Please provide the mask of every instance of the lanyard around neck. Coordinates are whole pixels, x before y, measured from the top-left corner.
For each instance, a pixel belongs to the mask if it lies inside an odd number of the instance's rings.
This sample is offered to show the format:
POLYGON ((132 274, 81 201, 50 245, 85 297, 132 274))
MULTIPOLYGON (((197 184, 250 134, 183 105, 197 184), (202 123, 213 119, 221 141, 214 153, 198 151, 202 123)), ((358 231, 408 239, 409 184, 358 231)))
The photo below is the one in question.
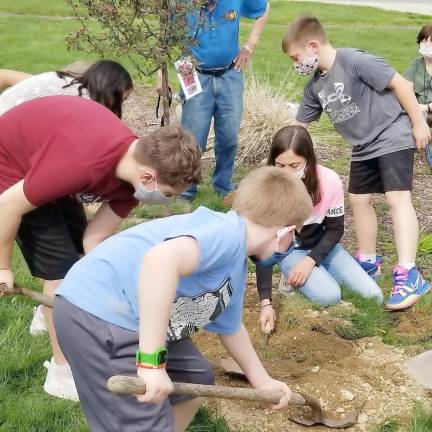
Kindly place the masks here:
POLYGON ((198 23, 196 31, 192 39, 192 40, 196 40, 197 37, 200 29, 204 28, 204 26, 208 18, 213 12, 216 8, 219 0, 211 0, 205 5, 201 6, 198 19, 198 23))

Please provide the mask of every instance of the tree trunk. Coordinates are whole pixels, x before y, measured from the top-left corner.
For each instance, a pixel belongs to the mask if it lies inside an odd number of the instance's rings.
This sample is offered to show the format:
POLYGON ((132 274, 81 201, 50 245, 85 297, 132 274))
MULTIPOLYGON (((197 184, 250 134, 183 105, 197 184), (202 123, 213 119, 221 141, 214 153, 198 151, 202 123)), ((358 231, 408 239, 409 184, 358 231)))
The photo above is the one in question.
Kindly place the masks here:
POLYGON ((168 126, 170 123, 170 105, 169 101, 170 97, 170 93, 168 79, 168 72, 167 67, 165 64, 162 68, 162 81, 163 103, 163 115, 162 117, 164 126, 168 126))
MULTIPOLYGON (((162 89, 163 97, 162 95, 163 103, 163 107, 162 124, 167 127, 170 123, 170 106, 169 99, 171 95, 170 94, 168 79, 168 72, 166 64, 162 68, 162 89)), ((171 201, 165 205, 164 214, 165 217, 171 216, 173 214, 171 201)))

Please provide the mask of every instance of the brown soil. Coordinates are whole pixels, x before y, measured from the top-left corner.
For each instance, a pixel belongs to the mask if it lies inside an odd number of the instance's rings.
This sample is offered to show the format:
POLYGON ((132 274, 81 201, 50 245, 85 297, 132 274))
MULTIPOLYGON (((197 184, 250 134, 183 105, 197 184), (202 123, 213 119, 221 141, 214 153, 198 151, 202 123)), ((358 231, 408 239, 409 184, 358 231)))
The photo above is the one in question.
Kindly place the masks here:
POLYGON ((397 323, 396 330, 397 335, 403 337, 415 338, 418 337, 425 337, 426 333, 429 332, 429 338, 432 338, 432 316, 431 316, 425 312, 418 311, 414 314, 412 310, 408 310, 410 311, 402 312, 396 315, 395 319, 397 323))
MULTIPOLYGON (((287 382, 293 390, 302 391, 320 400, 329 417, 341 418, 355 408, 361 408, 361 423, 348 430, 353 431, 371 431, 374 427, 392 416, 409 418, 412 402, 417 400, 428 404, 432 403, 432 397, 406 375, 404 365, 407 355, 401 350, 384 345, 379 338, 365 338, 358 341, 349 341, 342 339, 333 332, 339 320, 323 312, 318 315, 305 313, 304 319, 292 328, 275 333, 266 347, 258 323, 257 297, 253 284, 249 284, 245 298, 244 321, 255 347, 266 368, 273 377, 287 382), (347 390, 355 396, 351 402, 343 400, 340 390, 347 390)), ((287 412, 274 412, 262 404, 228 401, 210 401, 210 405, 218 410, 227 420, 233 431, 250 431, 281 432, 301 431, 303 428, 289 421, 287 412)), ((208 358, 215 359, 226 357, 226 353, 216 336, 203 332, 196 336, 198 345, 208 358)), ((217 373, 217 384, 243 386, 243 382, 227 377, 220 369, 217 373)), ((309 414, 295 408, 289 408, 289 414, 309 414)), ((328 430, 322 427, 312 427, 311 431, 328 430)))
POLYGON ((146 135, 151 131, 157 128, 160 124, 160 119, 157 119, 155 113, 157 101, 156 89, 148 88, 141 86, 136 86, 135 90, 129 97, 124 104, 123 111, 123 119, 136 134, 141 136, 146 135))

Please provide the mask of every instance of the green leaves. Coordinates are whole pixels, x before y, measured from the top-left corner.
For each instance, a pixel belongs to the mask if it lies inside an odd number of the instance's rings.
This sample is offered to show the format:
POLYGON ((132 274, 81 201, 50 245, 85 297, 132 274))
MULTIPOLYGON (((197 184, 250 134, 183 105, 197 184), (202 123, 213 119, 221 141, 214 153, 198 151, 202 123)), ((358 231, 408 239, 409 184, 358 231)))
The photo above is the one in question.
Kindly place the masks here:
POLYGON ((69 46, 82 51, 98 53, 103 56, 110 55, 117 57, 125 55, 130 59, 137 70, 142 75, 150 75, 176 61, 182 53, 187 52, 192 42, 188 17, 192 13, 198 14, 203 2, 196 1, 192 2, 183 0, 161 0, 157 1, 139 0, 65 0, 71 5, 76 18, 82 28, 66 37, 66 41, 69 46))
POLYGON ((423 236, 422 237, 418 244, 418 250, 419 254, 424 255, 431 254, 432 252, 432 234, 428 234, 423 236))

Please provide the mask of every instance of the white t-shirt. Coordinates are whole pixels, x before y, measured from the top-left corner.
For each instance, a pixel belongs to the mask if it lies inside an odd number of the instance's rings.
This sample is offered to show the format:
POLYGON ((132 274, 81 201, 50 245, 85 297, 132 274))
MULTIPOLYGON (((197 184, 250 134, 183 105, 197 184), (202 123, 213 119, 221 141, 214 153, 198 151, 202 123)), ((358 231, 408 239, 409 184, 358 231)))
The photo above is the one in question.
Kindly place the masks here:
MULTIPOLYGON (((56 95, 79 96, 78 88, 80 84, 76 83, 65 88, 63 86, 70 84, 73 78, 69 77, 59 78, 56 72, 48 72, 32 76, 20 82, 6 90, 0 94, 0 115, 13 108, 21 104, 38 98, 56 95)), ((82 89, 82 97, 89 99, 89 95, 86 89, 82 89)))

